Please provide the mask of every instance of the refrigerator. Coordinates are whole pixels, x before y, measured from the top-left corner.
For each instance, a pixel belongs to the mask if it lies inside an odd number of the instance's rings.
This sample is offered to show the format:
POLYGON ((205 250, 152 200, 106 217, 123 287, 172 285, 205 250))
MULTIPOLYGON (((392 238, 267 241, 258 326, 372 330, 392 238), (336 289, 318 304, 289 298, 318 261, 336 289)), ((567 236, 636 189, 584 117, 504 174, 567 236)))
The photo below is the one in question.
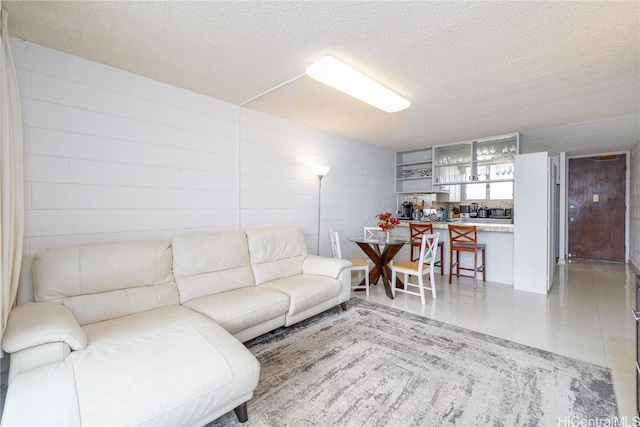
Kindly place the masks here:
POLYGON ((546 294, 552 287, 556 261, 555 245, 556 225, 555 217, 558 170, 557 166, 550 158, 547 152, 532 153, 516 155, 514 161, 515 176, 514 185, 514 289, 541 294, 546 294))

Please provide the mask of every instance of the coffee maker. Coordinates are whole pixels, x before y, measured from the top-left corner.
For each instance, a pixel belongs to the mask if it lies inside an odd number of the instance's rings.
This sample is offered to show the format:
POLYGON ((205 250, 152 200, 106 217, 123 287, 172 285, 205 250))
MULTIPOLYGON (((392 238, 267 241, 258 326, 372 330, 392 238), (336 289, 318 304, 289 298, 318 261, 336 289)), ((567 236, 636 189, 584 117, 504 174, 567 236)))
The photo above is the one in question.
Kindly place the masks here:
POLYGON ((413 211, 413 203, 406 201, 401 204, 400 218, 405 219, 412 219, 413 211))

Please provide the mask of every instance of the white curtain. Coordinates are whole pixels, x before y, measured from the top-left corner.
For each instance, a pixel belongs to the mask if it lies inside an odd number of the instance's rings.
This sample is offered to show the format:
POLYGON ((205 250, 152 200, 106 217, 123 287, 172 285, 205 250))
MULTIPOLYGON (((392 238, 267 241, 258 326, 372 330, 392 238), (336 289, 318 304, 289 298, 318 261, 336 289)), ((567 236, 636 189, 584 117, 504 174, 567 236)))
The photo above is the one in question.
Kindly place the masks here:
POLYGON ((8 16, 6 10, 0 10, 1 16, 1 38, 2 52, 0 60, 0 213, 0 236, 1 244, 0 285, 1 319, 0 340, 5 329, 9 312, 15 302, 21 265, 24 229, 23 139, 21 109, 17 78, 11 52, 10 43, 7 26, 8 16))

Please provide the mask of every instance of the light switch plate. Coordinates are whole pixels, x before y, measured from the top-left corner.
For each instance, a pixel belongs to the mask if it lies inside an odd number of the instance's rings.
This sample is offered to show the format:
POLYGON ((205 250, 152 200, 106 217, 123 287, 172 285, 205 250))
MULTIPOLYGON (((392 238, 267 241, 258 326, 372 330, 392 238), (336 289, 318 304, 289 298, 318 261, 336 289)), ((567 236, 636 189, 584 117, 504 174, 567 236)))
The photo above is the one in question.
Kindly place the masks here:
POLYGON ((599 201, 599 194, 593 194, 592 198, 594 203, 598 203, 599 201))

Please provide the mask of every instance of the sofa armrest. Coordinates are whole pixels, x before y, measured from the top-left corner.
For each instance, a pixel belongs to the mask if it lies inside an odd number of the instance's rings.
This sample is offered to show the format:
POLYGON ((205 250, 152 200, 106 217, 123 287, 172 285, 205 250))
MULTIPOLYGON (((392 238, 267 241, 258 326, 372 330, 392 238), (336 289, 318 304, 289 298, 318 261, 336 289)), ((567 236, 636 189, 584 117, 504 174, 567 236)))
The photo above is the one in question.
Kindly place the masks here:
POLYGON ((9 382, 17 375, 32 369, 52 363, 55 363, 64 360, 70 353, 71 349, 65 342, 51 342, 11 353, 10 357, 9 374, 9 382))
POLYGON ((14 307, 10 312, 7 326, 2 343, 3 350, 9 353, 15 352, 47 343, 58 342, 64 342, 73 350, 80 350, 85 348, 87 344, 87 336, 76 320, 71 311, 60 303, 52 302, 44 302, 42 303, 31 303, 14 307))
POLYGON ((303 262, 303 274, 307 274, 322 275, 337 278, 344 269, 350 268, 352 264, 347 260, 312 255, 308 255, 303 262))

